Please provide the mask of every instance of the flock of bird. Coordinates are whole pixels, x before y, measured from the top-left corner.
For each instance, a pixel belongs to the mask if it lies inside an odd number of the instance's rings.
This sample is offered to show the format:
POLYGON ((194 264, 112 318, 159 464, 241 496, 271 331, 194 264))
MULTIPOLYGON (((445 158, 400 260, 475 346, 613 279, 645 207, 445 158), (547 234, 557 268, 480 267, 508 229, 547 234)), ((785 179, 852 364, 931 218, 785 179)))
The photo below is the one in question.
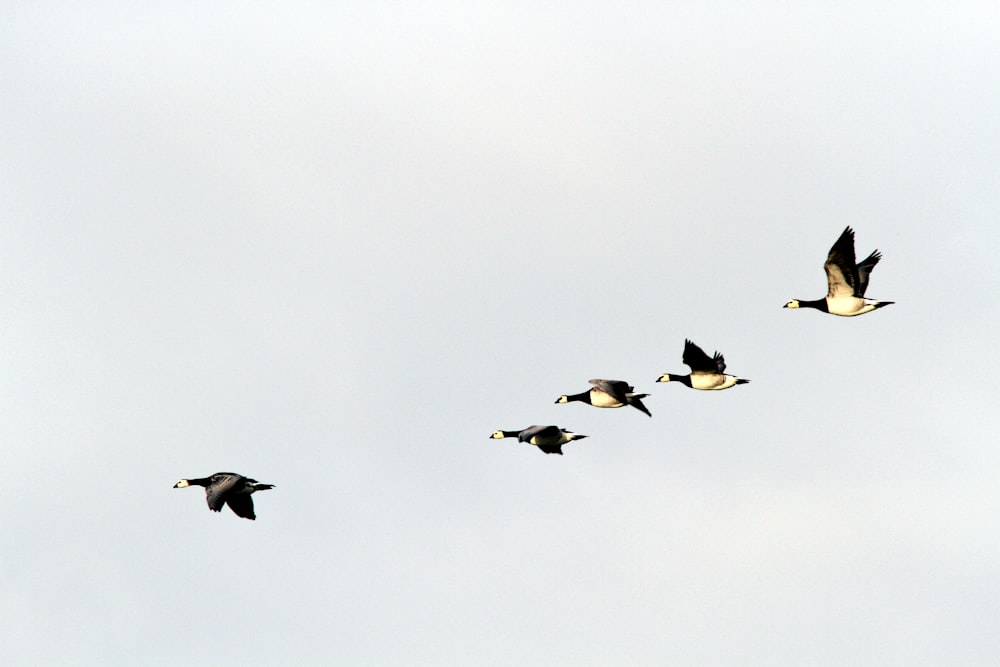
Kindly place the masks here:
MULTIPOLYGON (((871 272, 882 256, 876 249, 860 263, 855 261, 854 232, 849 225, 830 249, 824 267, 827 276, 828 292, 825 298, 813 300, 792 299, 785 304, 785 308, 813 308, 829 314, 847 317, 862 315, 895 302, 865 298, 871 272)), ((238 517, 252 520, 256 518, 252 497, 255 492, 275 487, 235 473, 220 472, 204 478, 180 479, 173 488, 205 487, 207 504, 211 511, 218 512, 227 504, 238 517)), ((750 381, 725 373, 726 365, 723 355, 716 351, 711 357, 691 340, 686 340, 682 360, 692 371, 686 375, 663 373, 656 382, 679 382, 692 389, 710 391, 727 389, 750 381)), ((565 394, 556 399, 555 404, 581 402, 599 408, 619 408, 629 405, 652 417, 642 400, 649 394, 635 393, 633 385, 621 380, 591 379, 591 389, 575 394, 565 394)), ((562 446, 570 442, 588 437, 553 425, 534 425, 521 430, 497 430, 489 437, 493 439, 517 438, 519 442, 535 446, 546 454, 563 454, 562 446)))
MULTIPOLYGON (((785 304, 785 308, 813 308, 829 314, 847 317, 861 315, 894 303, 865 298, 870 274, 882 255, 876 250, 860 263, 855 261, 854 232, 848 225, 830 249, 824 267, 827 276, 828 292, 825 298, 813 300, 792 299, 785 304)), ((680 382, 692 389, 709 391, 722 390, 748 383, 749 380, 725 373, 726 365, 723 355, 717 352, 711 357, 692 341, 686 338, 682 361, 691 369, 689 375, 662 374, 656 382, 680 382)), ((636 393, 633 386, 622 380, 590 379, 591 389, 580 393, 560 396, 555 403, 582 402, 598 408, 617 408, 629 405, 649 416, 653 416, 641 400, 649 394, 636 393)), ((490 437, 494 439, 517 438, 519 442, 535 446, 547 454, 563 454, 562 446, 570 442, 588 437, 554 425, 533 425, 519 431, 497 430, 490 437)))

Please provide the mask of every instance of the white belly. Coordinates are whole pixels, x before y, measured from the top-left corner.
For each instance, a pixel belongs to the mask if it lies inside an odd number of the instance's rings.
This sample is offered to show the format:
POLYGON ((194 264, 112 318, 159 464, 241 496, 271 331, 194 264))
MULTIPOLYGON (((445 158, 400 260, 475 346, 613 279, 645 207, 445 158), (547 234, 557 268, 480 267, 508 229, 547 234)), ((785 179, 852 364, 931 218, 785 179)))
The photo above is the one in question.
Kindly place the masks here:
POLYGON ((737 378, 733 376, 718 374, 692 374, 691 377, 692 388, 700 390, 720 390, 735 386, 737 378))
POLYGON ((875 309, 874 305, 867 303, 865 299, 851 296, 846 296, 842 297, 826 297, 828 312, 835 315, 849 317, 858 315, 869 312, 875 309))
POLYGON ((595 407, 606 408, 615 408, 622 407, 624 404, 611 396, 597 389, 592 389, 590 392, 591 405, 595 407))

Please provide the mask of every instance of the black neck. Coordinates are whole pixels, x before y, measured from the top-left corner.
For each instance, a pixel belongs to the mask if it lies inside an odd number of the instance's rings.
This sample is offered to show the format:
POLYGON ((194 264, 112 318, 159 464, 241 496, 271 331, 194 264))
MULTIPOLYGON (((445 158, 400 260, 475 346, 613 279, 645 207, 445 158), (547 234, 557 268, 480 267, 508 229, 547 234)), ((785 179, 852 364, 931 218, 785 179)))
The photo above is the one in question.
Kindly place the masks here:
POLYGON ((692 386, 691 379, 689 375, 681 375, 667 374, 670 381, 675 381, 680 382, 690 387, 692 386))
POLYGON ((810 300, 799 300, 799 308, 813 308, 825 312, 829 312, 826 299, 810 300))

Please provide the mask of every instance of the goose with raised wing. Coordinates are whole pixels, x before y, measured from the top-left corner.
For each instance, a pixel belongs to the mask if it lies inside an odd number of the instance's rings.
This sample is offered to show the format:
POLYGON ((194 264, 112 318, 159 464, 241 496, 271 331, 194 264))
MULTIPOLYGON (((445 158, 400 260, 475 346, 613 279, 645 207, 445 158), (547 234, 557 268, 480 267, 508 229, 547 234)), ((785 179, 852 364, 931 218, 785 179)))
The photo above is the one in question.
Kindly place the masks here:
POLYGON ((667 373, 663 374, 658 378, 657 382, 665 382, 676 381, 696 390, 724 390, 740 384, 747 384, 750 380, 730 375, 725 373, 726 365, 724 356, 717 350, 711 358, 697 345, 693 341, 686 339, 682 359, 683 363, 691 368, 691 373, 687 375, 680 375, 667 373))
POLYGON ((895 302, 889 301, 881 301, 865 297, 870 275, 874 267, 882 258, 878 250, 873 251, 864 261, 857 263, 855 257, 854 231, 849 225, 831 248, 824 266, 828 284, 828 294, 824 299, 810 300, 792 299, 785 304, 784 308, 813 308, 829 314, 847 317, 862 315, 895 302))

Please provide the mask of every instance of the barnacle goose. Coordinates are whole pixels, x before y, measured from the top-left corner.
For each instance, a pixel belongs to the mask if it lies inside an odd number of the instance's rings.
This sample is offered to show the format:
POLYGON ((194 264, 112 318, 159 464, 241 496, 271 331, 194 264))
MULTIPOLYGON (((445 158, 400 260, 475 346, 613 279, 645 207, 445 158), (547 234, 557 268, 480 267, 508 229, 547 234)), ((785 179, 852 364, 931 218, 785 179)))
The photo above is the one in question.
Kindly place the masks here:
POLYGON ((519 442, 537 446, 539 450, 547 454, 557 454, 562 455, 562 445, 572 441, 582 439, 588 436, 571 432, 554 425, 545 426, 534 425, 519 431, 496 430, 490 437, 494 439, 517 437, 519 442))
POLYGON ((207 504, 211 511, 219 512, 224 504, 229 506, 235 514, 243 518, 255 520, 254 508, 251 494, 257 491, 272 489, 275 485, 262 483, 235 473, 225 472, 219 472, 205 478, 182 479, 175 484, 173 488, 184 488, 194 485, 205 487, 207 504))
POLYGON ((890 301, 880 301, 864 297, 872 270, 881 258, 881 254, 876 250, 860 263, 855 263, 854 232, 849 225, 831 248, 824 266, 827 275, 828 287, 828 294, 824 299, 810 300, 794 299, 787 302, 784 308, 812 308, 834 315, 849 317, 857 316, 894 303, 890 301))
POLYGON ((667 373, 660 376, 657 382, 678 381, 693 389, 704 390, 721 390, 730 388, 736 385, 748 383, 749 380, 725 374, 726 365, 723 354, 715 352, 713 357, 709 357, 700 347, 690 340, 686 339, 682 360, 684 364, 691 368, 691 373, 687 375, 679 375, 667 373))
POLYGON ((577 401, 589 404, 595 407, 604 408, 618 408, 629 404, 651 417, 651 414, 641 400, 649 395, 633 393, 635 388, 624 381, 617 380, 591 379, 590 384, 594 385, 590 390, 575 395, 561 395, 554 403, 565 403, 577 401))

